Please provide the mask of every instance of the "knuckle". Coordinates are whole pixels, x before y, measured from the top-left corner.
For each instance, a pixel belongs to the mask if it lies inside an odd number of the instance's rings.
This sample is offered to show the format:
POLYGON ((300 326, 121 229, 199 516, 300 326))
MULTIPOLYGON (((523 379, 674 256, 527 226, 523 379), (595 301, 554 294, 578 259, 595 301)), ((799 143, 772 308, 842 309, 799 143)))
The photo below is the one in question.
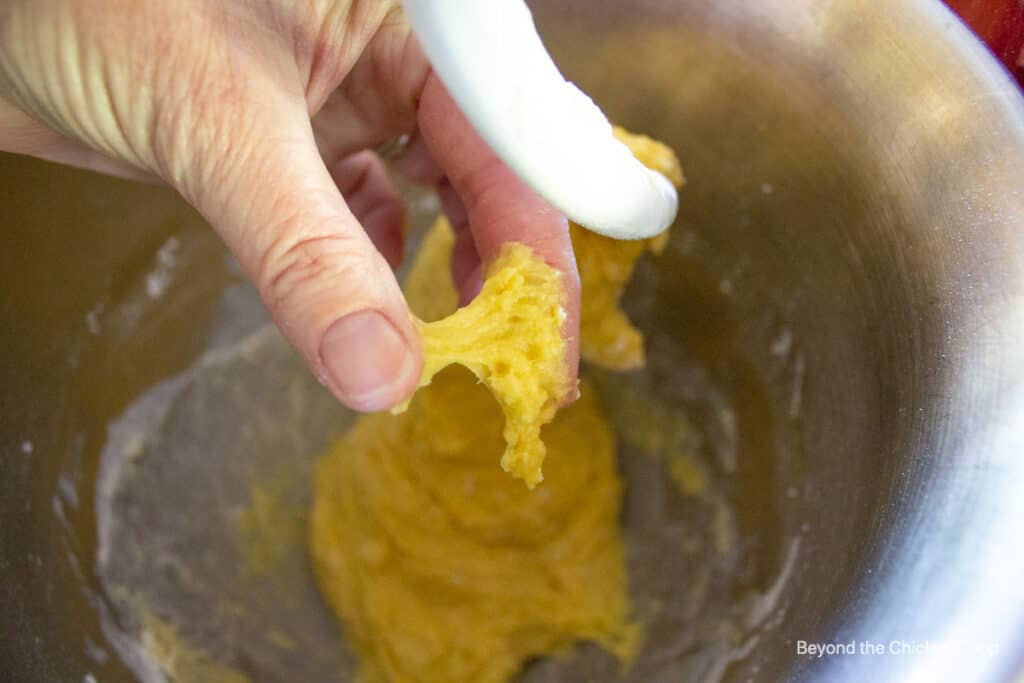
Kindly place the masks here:
POLYGON ((347 198, 364 192, 372 181, 374 173, 378 170, 374 167, 374 156, 371 152, 365 151, 351 156, 336 166, 333 175, 337 186, 342 195, 347 198))
POLYGON ((297 238, 280 238, 268 249, 258 269, 257 279, 263 298, 273 312, 298 302, 300 298, 315 297, 318 291, 351 291, 372 277, 372 268, 351 237, 336 232, 316 235, 308 235, 297 238))

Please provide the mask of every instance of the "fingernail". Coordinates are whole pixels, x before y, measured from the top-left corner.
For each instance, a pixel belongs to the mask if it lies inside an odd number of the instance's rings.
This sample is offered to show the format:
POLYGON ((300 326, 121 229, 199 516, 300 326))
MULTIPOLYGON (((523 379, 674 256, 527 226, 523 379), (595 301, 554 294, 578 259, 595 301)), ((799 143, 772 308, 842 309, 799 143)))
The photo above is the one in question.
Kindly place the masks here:
POLYGON ((346 404, 355 409, 368 412, 384 410, 398 402, 403 397, 396 393, 413 369, 414 357, 404 338, 389 320, 377 311, 359 311, 345 316, 332 324, 321 341, 320 355, 329 375, 333 389, 346 404))

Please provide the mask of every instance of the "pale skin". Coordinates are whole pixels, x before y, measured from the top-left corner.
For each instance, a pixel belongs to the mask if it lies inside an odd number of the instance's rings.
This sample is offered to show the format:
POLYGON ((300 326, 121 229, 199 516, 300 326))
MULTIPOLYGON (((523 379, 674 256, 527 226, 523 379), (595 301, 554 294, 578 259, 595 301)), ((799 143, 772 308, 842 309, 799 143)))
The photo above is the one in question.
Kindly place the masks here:
POLYGON ((277 324, 319 378, 344 404, 361 411, 384 410, 406 399, 416 387, 422 366, 420 343, 392 270, 402 259, 405 209, 380 159, 370 150, 400 134, 411 134, 411 143, 394 165, 414 181, 436 186, 458 236, 452 270, 464 301, 479 287, 480 262, 488 263, 507 241, 523 242, 563 273, 567 294, 568 367, 574 380, 578 359, 579 283, 565 219, 514 176, 478 137, 430 69, 394 0, 0 0, 0 150, 30 155, 124 177, 168 183, 201 212, 240 261, 277 324))

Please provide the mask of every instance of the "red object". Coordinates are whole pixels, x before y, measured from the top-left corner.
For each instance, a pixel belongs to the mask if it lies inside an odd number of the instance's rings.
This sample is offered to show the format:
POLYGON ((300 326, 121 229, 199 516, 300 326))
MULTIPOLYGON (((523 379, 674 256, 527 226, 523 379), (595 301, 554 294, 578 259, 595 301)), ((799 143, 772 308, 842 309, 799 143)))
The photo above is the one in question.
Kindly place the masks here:
POLYGON ((1024 0, 946 0, 946 4, 962 18, 989 47, 995 55, 1013 75, 1022 86, 1024 86, 1024 0))

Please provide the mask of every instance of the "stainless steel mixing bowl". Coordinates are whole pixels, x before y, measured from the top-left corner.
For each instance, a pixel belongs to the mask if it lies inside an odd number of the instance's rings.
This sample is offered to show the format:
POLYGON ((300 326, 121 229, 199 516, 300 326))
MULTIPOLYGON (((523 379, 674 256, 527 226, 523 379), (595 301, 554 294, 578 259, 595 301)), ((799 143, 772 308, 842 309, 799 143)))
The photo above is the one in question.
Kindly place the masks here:
MULTIPOLYGON (((785 570, 769 612, 725 665, 702 675, 730 680, 899 681, 1007 681, 1019 674, 1024 654, 1024 283, 1024 99, 982 47, 937 1, 803 0, 567 0, 534 4, 538 22, 557 60, 619 123, 666 140, 681 153, 689 181, 669 252, 644 266, 630 295, 633 315, 650 330, 653 368, 685 366, 723 388, 736 409, 735 495, 749 583, 763 587, 785 570), (806 644, 852 643, 860 654, 806 655, 806 644)), ((0 679, 19 681, 119 681, 130 677, 98 626, 104 600, 95 573, 96 530, 93 482, 108 423, 148 387, 188 366, 211 342, 209 330, 221 322, 223 291, 238 280, 215 237, 170 193, 5 155, 0 158, 0 337, 2 384, 0 399, 0 679)), ((693 400, 654 375, 653 386, 668 400, 693 400)), ((680 624, 698 634, 715 624, 680 624)))

